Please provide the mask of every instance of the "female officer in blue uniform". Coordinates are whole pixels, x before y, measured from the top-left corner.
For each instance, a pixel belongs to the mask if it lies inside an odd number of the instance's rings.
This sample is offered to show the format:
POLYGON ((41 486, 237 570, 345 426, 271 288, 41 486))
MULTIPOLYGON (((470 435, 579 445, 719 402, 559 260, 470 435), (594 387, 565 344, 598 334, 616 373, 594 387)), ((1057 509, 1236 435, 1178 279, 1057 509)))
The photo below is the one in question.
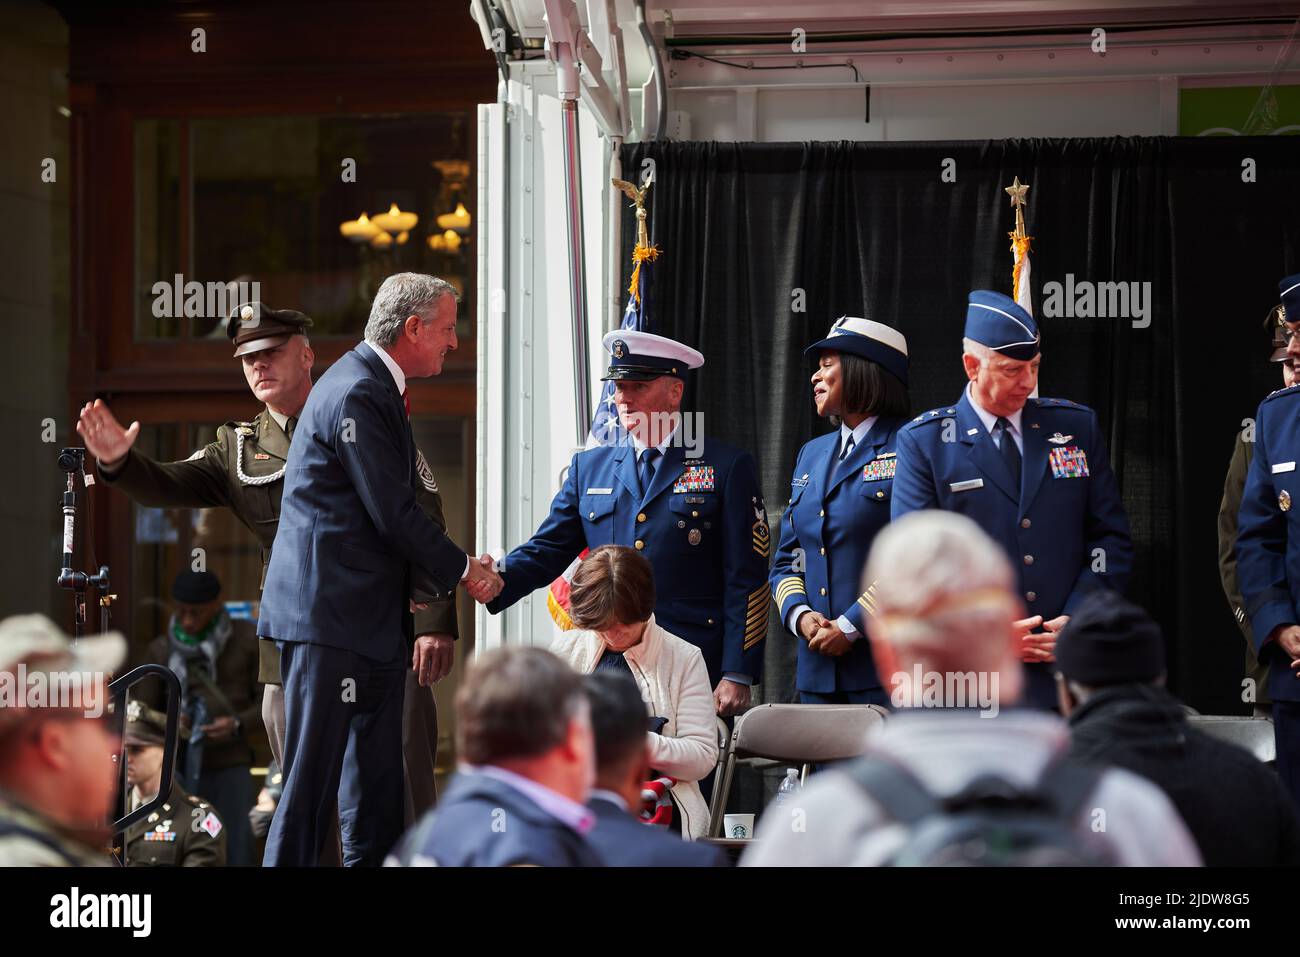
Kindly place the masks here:
POLYGON ((892 480, 895 468, 895 434, 908 420, 910 404, 907 389, 907 342, 901 332, 879 322, 847 316, 834 323, 827 338, 811 345, 804 354, 814 354, 819 362, 811 381, 818 414, 839 425, 838 430, 811 440, 800 449, 793 474, 790 501, 782 518, 780 544, 770 576, 771 589, 786 630, 798 637, 797 687, 802 703, 889 703, 889 694, 876 674, 864 623, 873 609, 873 590, 861 591, 861 574, 876 532, 889 521, 892 480))

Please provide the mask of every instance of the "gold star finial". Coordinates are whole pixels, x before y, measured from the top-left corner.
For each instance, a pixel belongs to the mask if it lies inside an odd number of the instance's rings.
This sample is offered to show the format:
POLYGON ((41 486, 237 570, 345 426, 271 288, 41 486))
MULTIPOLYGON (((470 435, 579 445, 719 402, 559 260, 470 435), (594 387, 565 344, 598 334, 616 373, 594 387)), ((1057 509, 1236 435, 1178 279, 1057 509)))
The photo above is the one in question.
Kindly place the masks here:
POLYGON ((1005 192, 1007 192, 1011 198, 1011 205, 1017 209, 1025 205, 1025 195, 1030 187, 1028 183, 1021 185, 1017 176, 1013 180, 1013 185, 1005 188, 1005 192))

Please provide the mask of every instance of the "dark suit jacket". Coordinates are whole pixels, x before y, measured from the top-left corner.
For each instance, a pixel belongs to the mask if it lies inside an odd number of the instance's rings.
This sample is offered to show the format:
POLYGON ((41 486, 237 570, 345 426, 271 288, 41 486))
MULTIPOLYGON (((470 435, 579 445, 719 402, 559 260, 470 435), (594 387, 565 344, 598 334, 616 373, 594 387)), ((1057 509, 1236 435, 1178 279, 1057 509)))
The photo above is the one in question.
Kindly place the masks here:
POLYGON ((719 847, 686 841, 662 829, 641 823, 611 801, 596 795, 588 805, 598 818, 595 828, 587 835, 587 839, 608 866, 649 867, 713 867, 728 866, 728 859, 719 847))
POLYGON ((401 841, 388 862, 405 866, 429 864, 458 867, 498 867, 521 866, 576 867, 603 866, 603 861, 584 837, 537 806, 524 795, 507 784, 481 774, 466 771, 456 775, 436 809, 428 813, 401 841))
POLYGON ((419 507, 416 492, 421 482, 409 423, 393 377, 376 352, 363 342, 340 358, 316 383, 299 418, 286 466, 280 520, 265 583, 257 634, 282 641, 319 644, 346 649, 376 660, 394 659, 411 628, 409 604, 413 566, 447 593, 454 590, 465 569, 465 555, 419 507))

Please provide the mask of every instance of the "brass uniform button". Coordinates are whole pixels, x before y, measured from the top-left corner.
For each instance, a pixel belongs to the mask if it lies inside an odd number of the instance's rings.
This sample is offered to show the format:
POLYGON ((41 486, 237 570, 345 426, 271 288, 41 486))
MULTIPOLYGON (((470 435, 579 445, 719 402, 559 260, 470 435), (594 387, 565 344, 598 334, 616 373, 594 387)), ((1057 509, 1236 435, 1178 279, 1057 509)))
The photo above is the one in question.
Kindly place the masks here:
POLYGON ((884 495, 883 491, 877 491, 875 496, 879 499, 883 499, 884 495))
POLYGON ((819 553, 824 556, 826 553, 826 551, 824 547, 820 547, 819 549, 819 553))
POLYGON ((1026 566, 1031 566, 1034 562, 1034 557, 1031 555, 1024 555, 1023 561, 1026 566))
POLYGON ((595 517, 595 512, 590 510, 589 515, 589 519, 594 519, 595 517))
POLYGON ((826 587, 822 587, 820 590, 820 595, 824 597, 827 593, 826 587))
POLYGON ((637 550, 643 550, 645 545, 643 540, 637 539, 634 544, 637 550))
POLYGON ((707 624, 711 626, 715 624, 715 623, 714 619, 710 618, 708 619, 707 620, 707 624))
POLYGON ((1027 601, 1032 602, 1036 600, 1036 594, 1033 590, 1026 593, 1026 597, 1027 601))
POLYGON ((1021 522, 1021 527, 1027 529, 1031 527, 1031 520, 1027 518, 1023 518, 1021 522))
POLYGON ((691 512, 693 518, 699 516, 699 515, 698 511, 694 510, 691 512))
POLYGON ((644 512, 638 514, 637 519, 638 522, 644 522, 648 519, 644 512))
POLYGON ((819 510, 819 517, 824 517, 825 515, 825 511, 826 510, 823 509, 819 510))

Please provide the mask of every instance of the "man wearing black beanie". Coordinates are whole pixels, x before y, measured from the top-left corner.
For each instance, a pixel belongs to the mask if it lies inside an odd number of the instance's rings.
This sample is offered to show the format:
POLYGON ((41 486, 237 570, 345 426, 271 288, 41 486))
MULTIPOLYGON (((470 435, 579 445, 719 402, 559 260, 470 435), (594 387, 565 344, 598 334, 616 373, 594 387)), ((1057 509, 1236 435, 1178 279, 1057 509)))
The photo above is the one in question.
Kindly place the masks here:
POLYGON ((1165 660, 1161 629, 1142 609, 1111 592, 1096 592, 1083 601, 1059 636, 1055 651, 1057 690, 1062 714, 1068 718, 1072 740, 1072 755, 1080 760, 1118 766, 1148 778, 1168 794, 1198 844, 1206 866, 1293 865, 1300 863, 1300 818, 1274 772, 1246 751, 1190 727, 1183 706, 1164 688, 1165 660))

